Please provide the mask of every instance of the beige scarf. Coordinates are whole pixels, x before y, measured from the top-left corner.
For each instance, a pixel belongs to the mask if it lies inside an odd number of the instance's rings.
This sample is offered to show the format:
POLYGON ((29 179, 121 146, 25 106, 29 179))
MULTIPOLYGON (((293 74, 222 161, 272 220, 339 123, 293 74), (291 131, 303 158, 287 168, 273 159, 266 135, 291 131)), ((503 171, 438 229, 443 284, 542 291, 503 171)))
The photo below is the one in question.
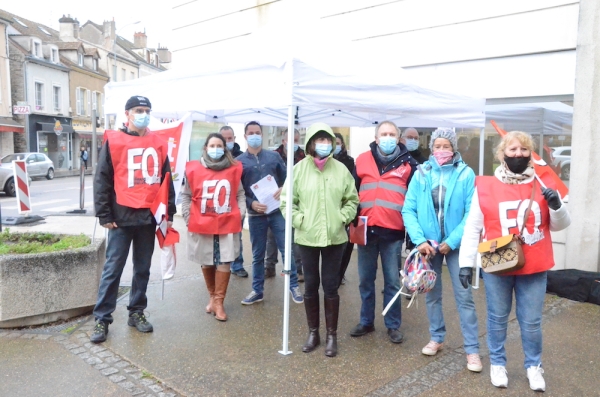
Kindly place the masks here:
POLYGON ((511 185, 523 183, 526 181, 528 182, 535 174, 535 171, 530 161, 529 165, 523 173, 518 174, 514 173, 508 169, 505 162, 502 162, 500 166, 496 168, 495 172, 495 176, 499 178, 503 183, 511 185))

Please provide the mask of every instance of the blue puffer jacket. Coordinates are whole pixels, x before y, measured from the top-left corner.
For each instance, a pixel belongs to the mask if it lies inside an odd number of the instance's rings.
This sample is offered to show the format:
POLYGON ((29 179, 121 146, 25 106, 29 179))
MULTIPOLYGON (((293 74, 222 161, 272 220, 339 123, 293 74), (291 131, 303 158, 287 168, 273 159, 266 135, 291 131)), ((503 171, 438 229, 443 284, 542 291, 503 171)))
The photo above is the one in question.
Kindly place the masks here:
POLYGON ((433 156, 418 168, 410 182, 402 213, 406 229, 415 245, 419 245, 427 240, 434 240, 440 243, 446 242, 453 251, 460 246, 465 222, 471 205, 471 201, 475 186, 475 173, 462 160, 460 154, 456 152, 452 164, 440 166, 433 156), (443 202, 443 209, 436 210, 434 206, 433 194, 443 202), (444 228, 442 235, 441 222, 444 228))

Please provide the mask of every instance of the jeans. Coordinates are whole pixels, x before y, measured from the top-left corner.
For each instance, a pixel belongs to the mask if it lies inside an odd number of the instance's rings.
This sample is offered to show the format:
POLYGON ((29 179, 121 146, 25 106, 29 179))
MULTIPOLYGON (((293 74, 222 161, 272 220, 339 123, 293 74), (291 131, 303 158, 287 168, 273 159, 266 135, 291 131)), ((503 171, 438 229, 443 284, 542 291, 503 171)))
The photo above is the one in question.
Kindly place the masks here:
POLYGON ((150 273, 151 260, 154 249, 156 225, 148 225, 119 227, 108 230, 108 240, 106 250, 106 259, 101 278, 98 294, 98 300, 93 312, 96 320, 112 323, 113 319, 112 314, 116 308, 116 304, 120 280, 128 255, 131 245, 133 245, 133 277, 128 308, 130 314, 137 312, 142 314, 147 305, 146 291, 150 273))
MULTIPOLYGON (((278 261, 278 257, 277 246, 275 238, 271 228, 269 228, 267 236, 266 252, 265 263, 265 267, 274 269, 278 261)), ((294 256, 294 261, 298 274, 302 274, 303 272, 301 255, 297 243, 292 242, 292 252, 294 256)), ((292 241, 294 240, 294 231, 292 228, 292 241)))
POLYGON ((304 265, 305 287, 305 296, 312 297, 318 296, 319 290, 319 285, 322 283, 324 294, 326 298, 330 298, 338 296, 340 266, 342 257, 346 243, 338 245, 334 245, 325 247, 314 247, 298 245, 298 249, 300 253, 304 265), (321 270, 319 273, 319 265, 321 262, 321 270))
MULTIPOLYGON (((400 282, 398 264, 403 240, 385 240, 374 234, 370 234, 366 245, 358 245, 358 260, 359 288, 362 302, 360 316, 360 323, 364 326, 373 326, 375 315, 375 299, 377 294, 375 287, 375 283, 377 271, 377 260, 380 254, 384 281, 384 291, 383 308, 387 305, 400 289, 400 282)), ((401 303, 398 298, 384 317, 384 323, 388 329, 398 329, 401 325, 401 303)))
POLYGON ((508 320, 512 305, 513 290, 516 302, 516 315, 520 326, 522 343, 525 358, 524 363, 525 368, 541 365, 542 345, 542 331, 541 327, 542 315, 546 290, 547 272, 526 275, 508 276, 494 275, 483 272, 483 279, 485 283, 487 308, 487 338, 490 355, 490 361, 492 365, 506 366, 506 359, 505 340, 506 342, 508 320))
MULTIPOLYGON (((452 285, 463 337, 464 349, 467 354, 479 353, 478 330, 478 325, 474 301, 471 287, 465 290, 460 282, 459 275, 459 249, 451 251, 445 255, 446 262, 452 285)), ((437 253, 430 261, 431 265, 437 276, 434 288, 426 294, 426 299, 427 313, 429 321, 429 329, 432 340, 438 343, 442 343, 445 340, 446 330, 442 307, 442 263, 444 258, 443 254, 437 253)))
MULTIPOLYGON (((262 293, 264 290, 264 273, 265 271, 264 262, 268 229, 271 228, 275 237, 277 246, 282 256, 282 260, 285 262, 285 221, 279 209, 269 214, 260 216, 253 216, 249 217, 249 226, 253 258, 252 266, 253 278, 252 288, 257 293, 262 293)), ((298 287, 298 279, 294 260, 292 254, 291 263, 290 288, 298 287)))
MULTIPOLYGON (((238 257, 231 263, 231 267, 230 267, 232 272, 236 272, 243 269, 244 268, 243 263, 243 239, 242 237, 243 233, 240 233, 240 253, 238 257)), ((243 226, 245 217, 246 216, 242 217, 242 228, 243 230, 243 226)))

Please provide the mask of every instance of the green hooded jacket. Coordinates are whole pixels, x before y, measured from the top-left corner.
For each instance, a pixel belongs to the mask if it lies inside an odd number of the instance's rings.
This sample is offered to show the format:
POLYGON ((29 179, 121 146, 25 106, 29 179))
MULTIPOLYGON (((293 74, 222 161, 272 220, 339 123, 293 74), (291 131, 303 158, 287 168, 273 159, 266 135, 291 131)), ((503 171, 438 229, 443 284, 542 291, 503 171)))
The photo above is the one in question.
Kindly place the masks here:
MULTIPOLYGON (((331 153, 322 171, 315 165, 314 157, 307 153, 306 157, 294 166, 293 177, 293 193, 291 201, 292 209, 292 224, 295 231, 295 240, 297 244, 314 247, 323 247, 342 244, 348 240, 345 228, 355 217, 359 200, 355 185, 354 179, 344 164, 334 159, 331 153)), ((306 139, 307 144, 318 131, 326 131, 332 138, 332 154, 336 144, 336 139, 330 127, 323 123, 315 123, 307 130, 306 139)), ((280 206, 282 214, 286 217, 286 206, 288 202, 287 191, 288 178, 284 184, 280 198, 281 202, 280 206)))

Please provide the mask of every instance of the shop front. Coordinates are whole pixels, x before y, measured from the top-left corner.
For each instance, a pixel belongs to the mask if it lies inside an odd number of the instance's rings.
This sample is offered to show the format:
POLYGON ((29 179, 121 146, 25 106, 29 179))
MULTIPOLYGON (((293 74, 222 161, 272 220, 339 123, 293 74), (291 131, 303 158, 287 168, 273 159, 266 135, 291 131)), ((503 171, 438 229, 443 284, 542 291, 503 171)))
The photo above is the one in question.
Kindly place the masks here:
MULTIPOLYGON (((88 152, 88 165, 91 165, 92 140, 93 142, 92 122, 88 121, 73 120, 73 127, 75 131, 73 142, 73 153, 77 154, 77 159, 74 164, 75 167, 81 167, 81 151, 83 147, 88 152)), ((97 147, 98 153, 101 148, 103 140, 104 129, 101 127, 96 127, 97 147)))
POLYGON ((71 124, 71 119, 62 117, 58 118, 50 116, 36 115, 30 115, 30 140, 29 145, 30 151, 44 153, 53 161, 56 170, 68 170, 73 168, 73 158, 72 143, 74 130, 71 124))

